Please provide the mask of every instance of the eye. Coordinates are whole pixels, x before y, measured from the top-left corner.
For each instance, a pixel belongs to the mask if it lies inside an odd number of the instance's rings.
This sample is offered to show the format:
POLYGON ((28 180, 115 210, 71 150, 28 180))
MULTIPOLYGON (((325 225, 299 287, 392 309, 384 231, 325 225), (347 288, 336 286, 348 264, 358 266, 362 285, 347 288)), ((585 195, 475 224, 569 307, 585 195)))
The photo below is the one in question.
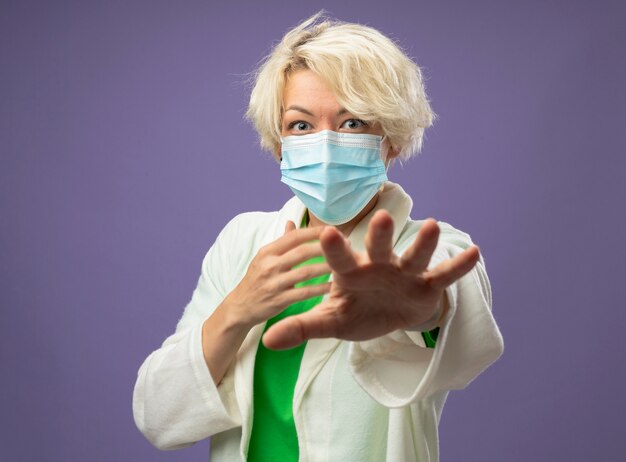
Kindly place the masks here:
POLYGON ((306 131, 312 129, 311 125, 307 122, 303 121, 294 121, 288 124, 288 130, 301 131, 306 131))
POLYGON ((356 130, 364 128, 368 126, 368 124, 362 120, 358 119, 347 119, 341 126, 341 128, 352 130, 356 130))

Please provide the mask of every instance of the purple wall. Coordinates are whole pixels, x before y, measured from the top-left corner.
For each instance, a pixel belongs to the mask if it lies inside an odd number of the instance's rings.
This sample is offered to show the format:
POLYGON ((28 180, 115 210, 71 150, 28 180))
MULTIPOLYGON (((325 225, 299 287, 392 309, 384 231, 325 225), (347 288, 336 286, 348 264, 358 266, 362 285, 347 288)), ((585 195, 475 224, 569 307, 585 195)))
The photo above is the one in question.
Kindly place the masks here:
POLYGON ((433 216, 470 233, 483 251, 493 283, 495 315, 505 336, 506 355, 466 390, 451 394, 441 425, 442 461, 620 461, 626 453, 626 398, 623 391, 626 375, 624 262, 626 119, 625 9, 623 1, 460 1, 451 2, 367 1, 338 3, 251 1, 221 7, 198 1, 81 1, 33 2, 3 0, 0 9, 0 452, 6 461, 206 461, 207 443, 171 454, 154 450, 135 429, 131 409, 132 389, 139 364, 172 331, 196 283, 202 257, 223 225, 239 211, 276 209, 290 196, 273 161, 258 150, 252 129, 241 119, 247 104, 245 75, 285 30, 324 6, 341 19, 367 23, 398 39, 425 69, 429 94, 440 119, 427 134, 423 156, 389 173, 414 197, 414 218, 433 216))

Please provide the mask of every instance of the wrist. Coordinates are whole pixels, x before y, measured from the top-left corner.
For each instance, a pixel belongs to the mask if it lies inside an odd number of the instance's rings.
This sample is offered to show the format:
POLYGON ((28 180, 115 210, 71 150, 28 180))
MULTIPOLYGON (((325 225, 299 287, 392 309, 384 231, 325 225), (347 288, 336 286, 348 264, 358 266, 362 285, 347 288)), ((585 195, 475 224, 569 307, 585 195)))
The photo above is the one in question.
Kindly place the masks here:
POLYGON ((238 331, 243 330, 248 331, 257 324, 251 315, 245 304, 239 302, 231 292, 223 301, 215 311, 219 311, 224 323, 225 329, 238 331))
POLYGON ((426 332, 442 326, 445 320, 449 308, 446 293, 444 292, 441 297, 435 308, 431 317, 427 320, 419 324, 420 325, 413 326, 405 330, 412 331, 426 332))
POLYGON ((230 364, 233 362, 237 352, 252 327, 236 314, 226 298, 202 324, 202 349, 205 362, 216 385, 219 385, 230 364))

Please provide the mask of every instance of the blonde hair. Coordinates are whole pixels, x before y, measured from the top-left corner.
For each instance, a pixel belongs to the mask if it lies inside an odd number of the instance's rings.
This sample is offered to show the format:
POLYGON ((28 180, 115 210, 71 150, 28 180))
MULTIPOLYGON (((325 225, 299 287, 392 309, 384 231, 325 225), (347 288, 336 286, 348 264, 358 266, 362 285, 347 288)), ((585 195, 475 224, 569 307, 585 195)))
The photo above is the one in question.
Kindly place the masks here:
POLYGON ((435 117, 426 95, 420 69, 393 41, 371 27, 328 19, 322 11, 290 30, 261 63, 254 76, 254 83, 246 116, 254 125, 260 137, 261 146, 275 154, 280 152, 280 143, 283 92, 287 78, 292 72, 302 69, 308 69, 319 75, 330 87, 343 107, 358 118, 379 123, 393 148, 405 159, 421 150, 424 130, 431 125, 435 117))

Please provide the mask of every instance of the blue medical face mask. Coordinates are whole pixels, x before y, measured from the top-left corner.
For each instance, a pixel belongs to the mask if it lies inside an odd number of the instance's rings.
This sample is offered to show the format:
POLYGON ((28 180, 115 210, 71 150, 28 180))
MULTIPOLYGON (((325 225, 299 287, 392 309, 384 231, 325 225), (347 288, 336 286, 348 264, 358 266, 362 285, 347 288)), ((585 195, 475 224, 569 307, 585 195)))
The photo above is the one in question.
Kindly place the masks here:
POLYGON ((336 225, 346 223, 356 216, 369 202, 387 179, 386 169, 381 157, 382 136, 366 134, 340 133, 326 130, 312 134, 282 137, 281 181, 289 186, 294 193, 314 215, 327 224, 336 225))

